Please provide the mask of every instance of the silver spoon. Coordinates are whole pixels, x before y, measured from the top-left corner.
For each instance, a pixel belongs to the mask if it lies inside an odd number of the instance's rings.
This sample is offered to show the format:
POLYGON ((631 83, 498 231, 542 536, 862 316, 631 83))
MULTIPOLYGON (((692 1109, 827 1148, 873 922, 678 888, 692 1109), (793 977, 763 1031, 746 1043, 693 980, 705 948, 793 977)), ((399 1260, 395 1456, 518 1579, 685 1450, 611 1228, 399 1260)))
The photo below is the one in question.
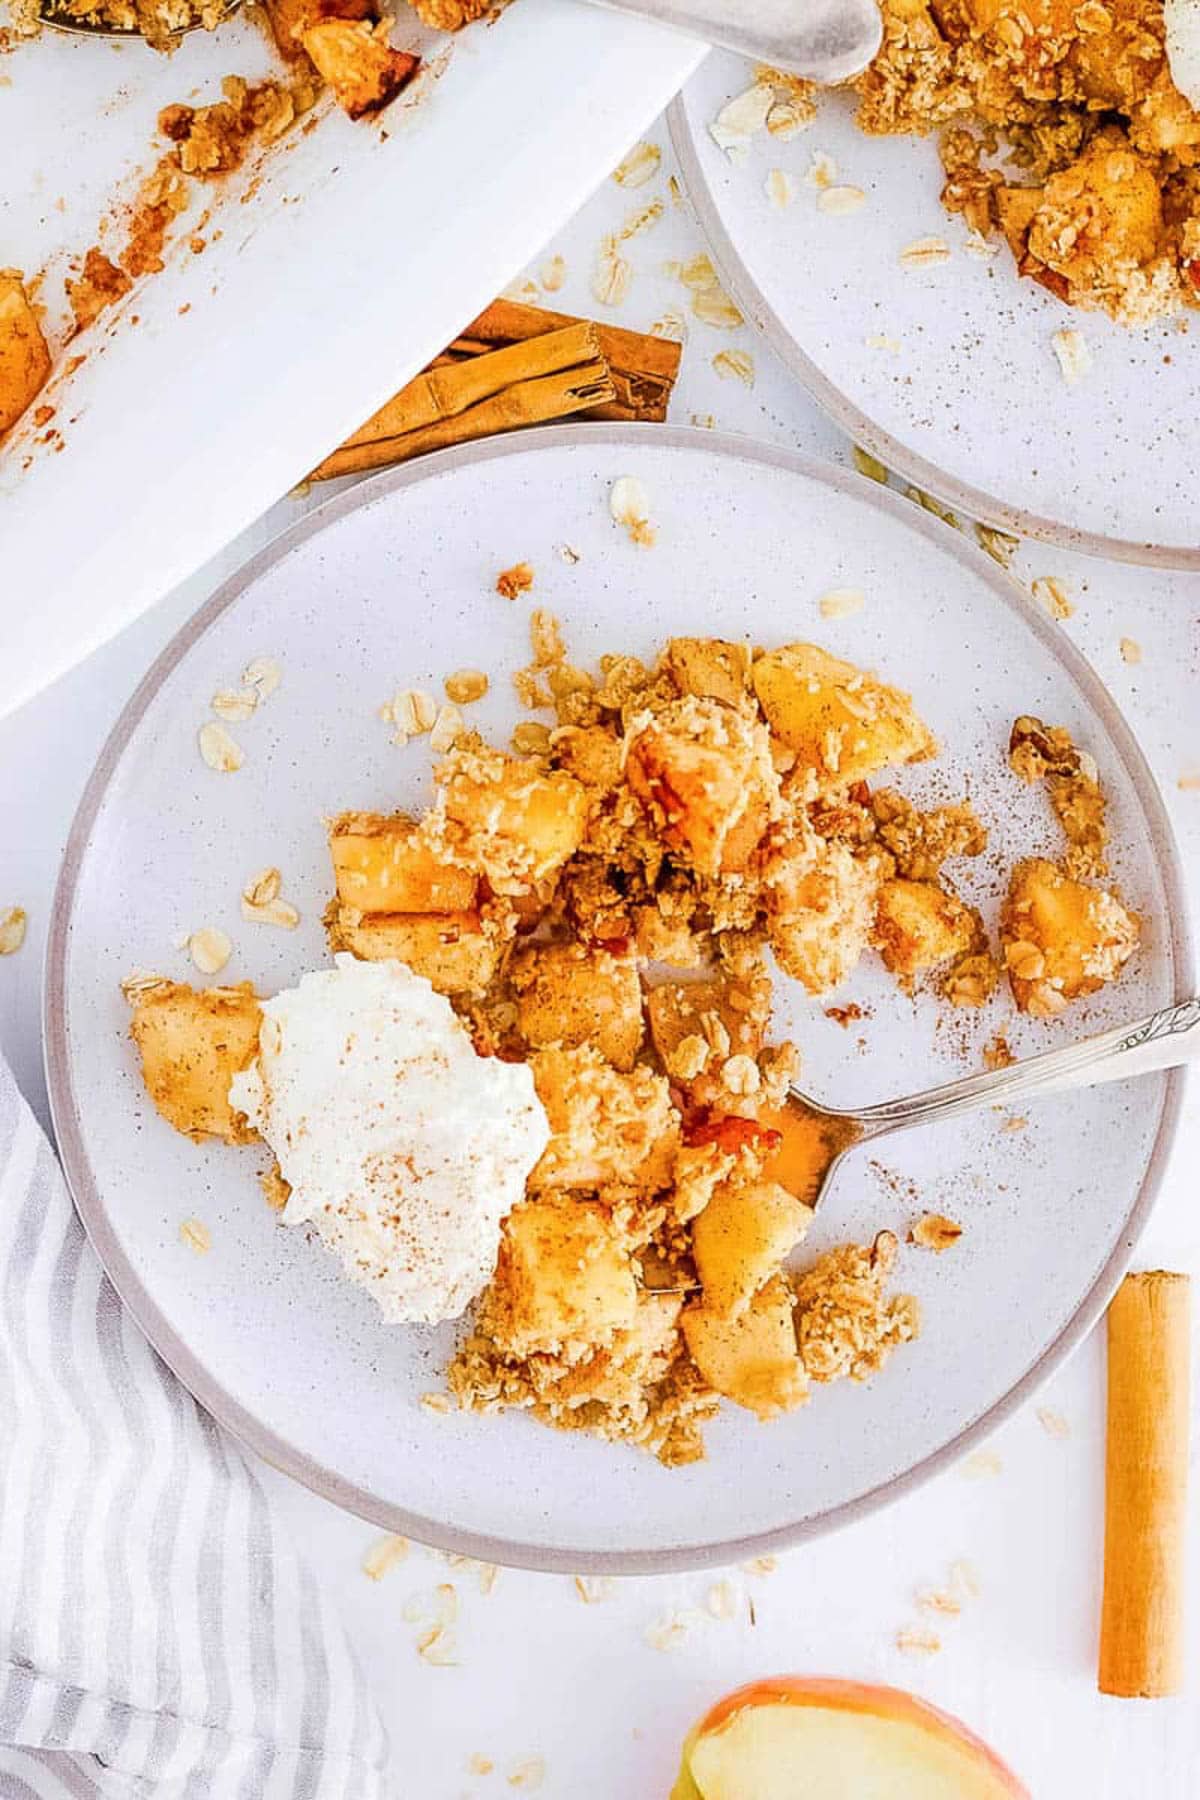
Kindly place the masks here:
POLYGON ((836 85, 862 72, 879 48, 883 31, 877 0, 593 0, 597 4, 653 20, 758 62, 824 85, 836 85))

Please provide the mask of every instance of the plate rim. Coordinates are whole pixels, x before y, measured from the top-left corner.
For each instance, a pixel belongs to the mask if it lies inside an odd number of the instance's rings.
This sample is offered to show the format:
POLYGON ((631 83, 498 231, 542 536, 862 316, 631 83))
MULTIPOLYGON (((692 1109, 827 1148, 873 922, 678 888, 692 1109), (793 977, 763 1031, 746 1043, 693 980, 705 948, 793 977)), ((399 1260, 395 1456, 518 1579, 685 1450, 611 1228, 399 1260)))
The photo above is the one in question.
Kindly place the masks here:
POLYGON ((73 1078, 65 996, 74 907, 92 828, 129 743, 163 684, 213 623, 259 578, 306 540, 386 496, 449 472, 522 454, 588 444, 624 449, 656 446, 696 451, 784 470, 886 512, 963 563, 1020 616, 1081 689, 1100 716, 1129 775, 1158 854, 1166 898, 1178 1001, 1194 991, 1193 950, 1180 854, 1156 779, 1121 711, 1079 649, 1045 618, 1016 580, 967 539, 895 493, 845 469, 787 448, 727 433, 667 425, 588 423, 547 426, 445 450, 359 482, 287 527, 234 571, 171 637, 125 703, 102 748, 74 814, 53 898, 43 981, 43 1047, 50 1111, 61 1164, 80 1219, 110 1283, 151 1345, 189 1392, 239 1442, 319 1496, 385 1530, 400 1533, 432 1547, 514 1567, 557 1573, 654 1574, 726 1565, 816 1539, 913 1491, 989 1435, 1035 1392, 1099 1319, 1126 1268, 1158 1195, 1178 1128, 1184 1088, 1183 1071, 1168 1072, 1160 1122, 1141 1182, 1122 1220, 1118 1242, 1060 1331, 1006 1393, 937 1449, 889 1479, 821 1514, 742 1537, 647 1550, 552 1547, 455 1527, 383 1499, 298 1450, 229 1394, 178 1335, 121 1250, 90 1165, 73 1078))
POLYGON ((670 103, 666 116, 668 133, 695 219, 706 238, 722 280, 739 307, 791 375, 796 378, 830 418, 849 437, 897 473, 988 526, 1072 551, 1143 567, 1194 572, 1200 569, 1200 545, 1160 545, 1088 531, 1051 517, 1009 505, 1000 497, 951 475, 902 443, 853 402, 803 349, 767 299, 725 225, 703 168, 684 98, 686 87, 670 103))

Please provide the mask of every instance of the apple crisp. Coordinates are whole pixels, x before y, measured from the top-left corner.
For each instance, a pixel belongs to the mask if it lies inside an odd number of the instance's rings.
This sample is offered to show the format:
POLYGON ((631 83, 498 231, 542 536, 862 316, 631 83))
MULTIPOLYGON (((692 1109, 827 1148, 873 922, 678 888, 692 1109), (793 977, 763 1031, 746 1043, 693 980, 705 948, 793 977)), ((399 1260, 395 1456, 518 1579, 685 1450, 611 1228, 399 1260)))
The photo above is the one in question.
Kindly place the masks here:
MULTIPOLYGON (((807 642, 765 650, 713 639, 673 638, 651 665, 614 653, 591 672, 572 663, 555 619, 537 613, 522 693, 554 717, 522 751, 490 745, 465 724, 434 767, 434 800, 421 818, 348 811, 327 825, 334 891, 325 916, 331 950, 406 965, 448 999, 480 1057, 527 1064, 548 1135, 501 1230, 498 1257, 447 1372, 450 1397, 480 1414, 516 1408, 547 1424, 637 1446, 676 1466, 703 1455, 703 1426, 725 1399, 766 1420, 801 1406, 816 1383, 870 1378, 920 1329, 916 1300, 890 1291, 901 1244, 885 1229, 869 1245, 839 1244, 795 1268, 824 1173, 855 1132, 788 1100, 799 1051, 770 1037, 774 962, 815 998, 830 993, 870 954, 906 989, 921 981, 954 1004, 984 1005, 1005 970, 1020 1008, 1045 1018, 1117 975, 1137 943, 1138 923, 1116 897, 1044 857, 1019 863, 1003 907, 998 961, 979 913, 955 893, 946 865, 982 854, 987 830, 964 801, 924 809, 876 779, 884 770, 931 759, 939 747, 905 692, 807 642)), ((240 1144, 254 1133, 228 1096, 254 1052, 261 1005, 248 987, 194 990, 162 980, 130 988, 145 1084, 175 1128, 240 1144)), ((1093 805, 1076 785, 1094 772, 1063 731, 1024 717, 1014 729, 1014 769, 1024 779, 1068 784, 1050 791, 1072 848, 1100 844, 1093 805)), ((266 1183, 272 1205, 288 1199, 277 1169, 266 1183)), ((942 1249, 960 1230, 943 1219, 942 1249)))
POLYGON ((883 0, 884 45, 858 84, 860 127, 871 134, 940 132, 945 204, 985 237, 999 235, 1007 242, 1019 271, 1071 305, 1104 311, 1122 323, 1136 324, 1200 303, 1200 116, 1171 80, 1162 0, 883 0))

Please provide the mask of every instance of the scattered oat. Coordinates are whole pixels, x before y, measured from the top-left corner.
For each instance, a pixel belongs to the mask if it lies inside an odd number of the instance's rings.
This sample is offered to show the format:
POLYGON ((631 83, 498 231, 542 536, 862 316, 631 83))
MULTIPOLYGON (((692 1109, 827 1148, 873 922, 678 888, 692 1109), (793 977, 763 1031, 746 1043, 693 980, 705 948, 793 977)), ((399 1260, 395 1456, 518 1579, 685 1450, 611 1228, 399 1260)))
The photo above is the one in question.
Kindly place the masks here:
POLYGON ((805 106, 789 99, 776 101, 771 107, 766 117, 766 131, 779 141, 787 141, 812 125, 816 115, 816 107, 810 102, 805 106))
POLYGON ((260 703, 273 695, 282 682, 282 671, 280 665, 273 658, 263 656, 252 660, 242 672, 242 683, 256 690, 260 703))
POLYGON ((301 920, 297 908, 280 897, 281 875, 277 868, 270 867, 261 871, 249 880, 241 893, 241 916, 249 922, 277 925, 285 929, 295 929, 301 920))
POLYGON ((630 189, 641 187, 651 180, 657 173, 661 162, 661 149, 655 144, 643 141, 635 145, 613 172, 612 178, 617 185, 630 189))
POLYGON ((795 184, 791 175, 783 169, 774 168, 768 171, 764 185, 767 201, 774 207, 781 210, 786 209, 792 202, 795 196, 795 184))
POLYGON ((184 1244, 198 1255, 205 1255, 210 1251, 212 1244, 211 1232, 203 1222, 196 1218, 188 1218, 183 1221, 179 1229, 179 1235, 184 1244))
POLYGON ((227 723, 241 722, 249 718, 255 711, 259 701, 258 691, 253 687, 248 686, 235 689, 220 689, 211 697, 210 708, 217 717, 227 723))
POLYGON ((907 268, 928 267, 947 262, 951 256, 951 249, 942 237, 931 235, 913 241, 902 249, 899 255, 900 264, 907 268))
POLYGON ((668 307, 651 325, 649 334, 665 339, 682 343, 686 341, 689 329, 687 318, 680 307, 668 307))
MULTIPOLYGON (((570 566, 578 565, 582 558, 581 553, 568 543, 564 543, 557 547, 557 552, 561 560, 570 566)), ((532 582, 532 569, 529 569, 530 583, 532 582)), ((522 568, 528 569, 530 565, 521 565, 522 568)))
POLYGON ((408 1556, 410 1548, 409 1539, 393 1534, 378 1539, 367 1551, 362 1560, 361 1567, 364 1574, 377 1583, 408 1556))
MULTIPOLYGON (((501 572, 496 581, 496 591, 505 599, 515 601, 520 594, 531 589, 534 583, 534 572, 532 564, 522 561, 501 572)), ((563 560, 580 560, 575 552, 572 557, 563 560)))
POLYGON ((895 1640, 896 1648, 903 1653, 913 1655, 929 1655, 938 1653, 942 1647, 939 1637, 932 1631, 922 1627, 906 1627, 897 1632, 895 1640))
POLYGON ((966 1559, 956 1559, 950 1566, 949 1574, 954 1588, 961 1593, 971 1598, 977 1598, 982 1590, 978 1574, 973 1564, 966 1559))
POLYGON ((203 927, 187 936, 186 947, 196 968, 203 974, 211 976, 221 972, 232 956, 232 943, 226 932, 214 927, 203 927))
POLYGON ((711 430, 716 429, 716 420, 714 415, 710 413, 691 413, 690 418, 691 424, 697 428, 711 430))
POLYGON ((975 534, 980 547, 999 564, 1007 570, 1010 566, 1014 555, 1019 546, 1019 538, 993 527, 977 523, 975 527, 975 534))
POLYGON ((969 1479, 979 1479, 997 1476, 1002 1472, 1003 1464, 998 1454, 990 1449, 981 1449, 968 1456, 960 1466, 962 1474, 969 1479))
POLYGON ((467 730, 461 713, 454 704, 446 704, 440 708, 430 733, 430 747, 435 754, 442 754, 450 751, 467 730))
POLYGON ((539 277, 542 288, 547 292, 557 292, 564 286, 567 275, 567 266, 562 254, 555 254, 543 265, 539 277))
POLYGON ((651 1648, 664 1653, 671 1653, 680 1649, 686 1640, 690 1629, 690 1621, 685 1613, 677 1612, 665 1616, 646 1628, 643 1641, 651 1648))
POLYGON ((753 357, 749 352, 741 350, 723 350, 712 357, 712 366, 717 375, 723 379, 736 379, 752 389, 755 382, 755 366, 753 357))
POLYGON ((1063 621, 1073 616, 1075 608, 1062 582, 1057 577, 1047 576, 1034 579, 1031 584, 1031 593, 1036 603, 1054 620, 1063 621))
POLYGON ((489 690, 489 677, 482 671, 463 667, 444 678, 444 689, 449 700, 460 705, 468 704, 483 698, 489 690))
POLYGON ((416 1648, 422 1661, 434 1667, 458 1667, 456 1645, 452 1634, 441 1625, 433 1625, 425 1630, 417 1640, 416 1648))
POLYGON ((597 1604, 609 1599, 615 1591, 615 1583, 611 1577, 575 1575, 573 1579, 575 1589, 581 1601, 586 1604, 597 1604))
POLYGON ((623 303, 628 294, 633 276, 632 265, 619 253, 615 236, 606 235, 601 241, 591 282, 591 293, 599 304, 615 307, 623 303))
POLYGON ((775 102, 775 89, 768 82, 759 82, 728 102, 709 125, 710 135, 717 146, 728 154, 743 151, 756 133, 765 129, 768 117, 775 102))
POLYGON ((909 1232, 909 1242, 918 1247, 929 1249, 939 1254, 953 1245, 962 1236, 963 1226, 939 1213, 925 1212, 909 1232))
POLYGON ((708 1612, 714 1619, 727 1620, 735 1616, 738 1606, 737 1592, 731 1581, 725 1578, 711 1586, 706 1595, 705 1604, 708 1612))
POLYGON ((484 1597, 489 1596, 493 1591, 500 1577, 501 1570, 498 1564, 481 1562, 477 1566, 477 1576, 479 1592, 484 1597))
POLYGON ((516 279, 505 287, 502 293, 503 298, 525 304, 537 304, 539 299, 539 291, 536 283, 527 277, 516 279))
POLYGON ((950 1589, 922 1589, 915 1594, 915 1604, 919 1610, 943 1616, 958 1616, 963 1609, 959 1596, 950 1589))
POLYGON ((901 351, 902 345, 899 339, 883 333, 872 333, 867 335, 864 341, 866 347, 873 350, 880 350, 892 354, 897 354, 901 351))
POLYGON ((804 182, 807 187, 820 191, 828 190, 836 183, 838 172, 836 161, 827 153, 822 151, 813 152, 809 168, 804 177, 804 182))
POLYGON ((1026 1115, 1009 1114, 1002 1121, 1001 1130, 1006 1133, 1016 1133, 1027 1129, 1029 1121, 1026 1115))
POLYGON ((430 1414, 444 1416, 449 1414, 452 1410, 452 1403, 448 1395, 441 1392, 431 1391, 421 1395, 419 1403, 422 1410, 430 1414))
POLYGON ((880 484, 887 484, 889 471, 881 461, 862 447, 856 444, 852 448, 852 460, 857 471, 863 476, 880 484))
POLYGON ((539 721, 523 720, 514 727, 510 741, 514 753, 523 756, 539 755, 548 753, 551 747, 551 735, 549 727, 539 721))
POLYGON ((865 603, 865 595, 863 591, 855 588, 839 588, 830 590, 819 598, 818 607, 821 617, 831 620, 853 616, 862 610, 865 603))
POLYGON ((980 260, 991 261, 998 255, 1000 248, 999 243, 989 239, 973 228, 968 234, 964 242, 963 247, 966 253, 980 260))
POLYGON ((27 929, 27 913, 22 907, 12 907, 0 913, 0 955, 11 955, 19 951, 25 940, 27 929))
POLYGON ((1141 663, 1143 658, 1142 647, 1138 641, 1126 636, 1120 639, 1119 648, 1122 659, 1127 665, 1137 665, 1141 663))
POLYGON ((683 286, 692 291, 698 291, 718 285, 718 276, 710 258, 704 253, 700 253, 684 264, 675 263, 667 265, 666 272, 679 280, 683 286))
POLYGON ((668 190, 672 205, 676 207, 682 205, 684 196, 682 187, 678 176, 672 173, 668 178, 668 190))
POLYGON ((653 227, 661 218, 665 210, 664 202, 658 198, 654 198, 627 215, 618 235, 618 241, 623 242, 628 241, 653 227))
POLYGON ((1087 341, 1079 330, 1074 327, 1056 330, 1052 335, 1051 342, 1064 380, 1068 386, 1075 386, 1092 368, 1092 357, 1087 341))
POLYGON ((492 1773, 495 1767, 494 1760, 482 1753, 474 1753, 468 1760, 467 1768, 469 1773, 480 1776, 486 1776, 492 1773))
POLYGON ((648 495, 641 481, 633 476, 623 476, 614 481, 610 491, 609 502, 610 514, 614 521, 625 528, 632 542, 642 547, 652 547, 656 538, 656 530, 650 520, 648 495))
POLYGON ((415 1624, 427 1622, 428 1612, 425 1599, 419 1595, 411 1595, 404 1603, 401 1609, 401 1618, 406 1623, 415 1624))
POLYGON ((1179 791, 1188 792, 1200 791, 1200 771, 1187 770, 1181 773, 1177 779, 1177 787, 1179 791))
POLYGON ((423 690, 401 689, 380 709, 381 717, 394 727, 392 742, 402 747, 412 738, 430 732, 437 718, 437 702, 432 695, 423 690))
POLYGON ((434 1596, 438 1623, 446 1627, 457 1622, 459 1611, 459 1602, 457 1590, 452 1583, 439 1583, 435 1589, 434 1596))
POLYGON ((765 1577, 775 1572, 778 1566, 778 1559, 773 1555, 764 1555, 746 1562, 741 1565, 743 1572, 756 1577, 765 1577))
POLYGON ((531 1792, 540 1789, 545 1779, 546 1767, 544 1757, 534 1756, 514 1765, 507 1778, 509 1787, 531 1792))
POLYGON ((910 483, 903 491, 905 497, 939 519, 951 528, 957 530, 961 529, 960 522, 956 514, 935 496, 910 483))
POLYGON ((693 293, 692 304, 693 314, 702 321, 719 329, 736 329, 744 324, 744 316, 733 300, 717 282, 693 293))
POLYGON ((864 205, 866 197, 864 190, 854 185, 844 184, 825 188, 818 194, 817 207, 821 212, 831 215, 843 216, 857 212, 864 205))
POLYGON ((215 721, 208 721, 199 729, 198 740, 201 756, 207 766, 217 772, 234 772, 242 767, 245 759, 243 750, 221 724, 215 721))
POLYGON ((1050 1437, 1059 1440, 1067 1440, 1071 1435, 1070 1423, 1060 1411, 1047 1407, 1038 1407, 1036 1415, 1043 1428, 1050 1437))

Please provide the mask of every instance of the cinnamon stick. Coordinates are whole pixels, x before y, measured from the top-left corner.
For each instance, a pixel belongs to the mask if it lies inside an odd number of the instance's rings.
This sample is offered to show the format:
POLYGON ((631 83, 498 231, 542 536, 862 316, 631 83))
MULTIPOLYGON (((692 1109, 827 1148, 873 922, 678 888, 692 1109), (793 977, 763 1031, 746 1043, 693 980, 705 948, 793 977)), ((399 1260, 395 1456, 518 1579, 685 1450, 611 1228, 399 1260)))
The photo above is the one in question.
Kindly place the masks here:
POLYGON ((399 436, 349 440, 313 470, 310 479, 319 480, 389 466, 433 450, 577 413, 610 399, 614 390, 602 359, 581 368, 516 383, 464 410, 399 436))
POLYGON ((593 369, 603 360, 596 328, 584 320, 562 329, 550 330, 530 342, 514 343, 491 354, 447 363, 437 362, 415 378, 355 432, 349 442, 363 444, 401 436, 453 418, 515 384, 560 372, 587 367, 593 369))
MULTIPOLYGON (((594 324, 600 348, 613 373, 617 400, 589 415, 595 417, 665 420, 670 397, 680 366, 682 347, 678 342, 601 323, 594 324)), ((472 355, 502 345, 528 341, 543 333, 579 322, 573 316, 498 298, 450 345, 450 354, 472 355)))
POLYGON ((1188 1443, 1190 1284, 1186 1276, 1161 1270, 1127 1275, 1108 1311, 1108 1377, 1104 1578, 1098 1684, 1101 1693, 1130 1697, 1157 1697, 1177 1693, 1182 1686, 1184 1633, 1183 1600, 1188 1443))

